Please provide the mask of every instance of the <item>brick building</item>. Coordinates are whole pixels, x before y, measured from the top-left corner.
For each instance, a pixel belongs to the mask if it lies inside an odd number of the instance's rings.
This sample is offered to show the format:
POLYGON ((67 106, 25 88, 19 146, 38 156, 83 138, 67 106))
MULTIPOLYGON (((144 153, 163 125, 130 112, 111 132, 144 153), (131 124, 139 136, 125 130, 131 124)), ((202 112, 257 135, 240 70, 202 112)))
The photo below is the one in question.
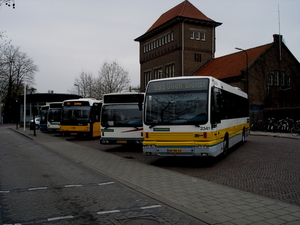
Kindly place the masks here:
POLYGON ((140 76, 140 82, 141 90, 144 90, 149 80, 169 77, 184 76, 212 76, 225 82, 233 86, 236 86, 248 93, 251 121, 255 122, 259 119, 263 119, 267 117, 273 117, 282 118, 287 117, 300 118, 300 89, 298 88, 300 84, 300 64, 284 43, 281 35, 273 35, 273 42, 268 44, 244 50, 231 54, 216 58, 214 57, 215 51, 215 28, 222 24, 209 18, 192 5, 189 1, 186 0, 160 16, 156 22, 148 29, 146 33, 136 39, 140 44, 140 63, 141 67, 140 76))
POLYGON ((268 117, 276 117, 279 119, 286 117, 300 118, 300 91, 299 87, 300 83, 300 65, 298 61, 293 55, 284 43, 281 35, 273 35, 273 42, 268 44, 245 50, 213 59, 201 68, 193 75, 200 76, 210 75, 231 85, 239 88, 248 93, 251 117, 252 121, 256 121, 268 117))

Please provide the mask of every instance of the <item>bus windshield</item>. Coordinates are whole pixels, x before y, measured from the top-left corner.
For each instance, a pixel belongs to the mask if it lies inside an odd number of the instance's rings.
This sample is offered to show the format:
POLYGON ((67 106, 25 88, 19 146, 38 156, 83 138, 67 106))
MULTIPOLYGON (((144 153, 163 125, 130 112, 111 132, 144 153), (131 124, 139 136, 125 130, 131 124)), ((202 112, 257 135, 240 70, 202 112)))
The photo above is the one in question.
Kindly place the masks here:
POLYGON ((152 126, 159 125, 196 125, 206 124, 208 120, 208 95, 207 90, 203 91, 196 91, 158 92, 156 93, 154 92, 146 96, 145 103, 145 124, 152 126))
POLYGON ((49 109, 48 116, 48 121, 52 122, 56 122, 60 121, 61 117, 60 119, 61 115, 61 109, 49 109))
POLYGON ((62 122, 89 122, 91 107, 89 106, 64 106, 62 112, 62 122))
POLYGON ((106 127, 130 127, 128 126, 137 127, 142 127, 142 112, 138 105, 123 104, 120 104, 116 105, 104 105, 102 109, 101 126, 106 127))

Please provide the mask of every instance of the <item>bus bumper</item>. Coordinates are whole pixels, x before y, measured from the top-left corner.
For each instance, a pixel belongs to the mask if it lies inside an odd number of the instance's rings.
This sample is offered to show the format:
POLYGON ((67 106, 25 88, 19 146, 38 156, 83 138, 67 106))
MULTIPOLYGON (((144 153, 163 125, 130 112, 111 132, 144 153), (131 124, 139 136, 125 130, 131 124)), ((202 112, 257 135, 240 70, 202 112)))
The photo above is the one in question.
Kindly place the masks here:
POLYGON ((219 155, 222 151, 223 146, 222 143, 220 143, 212 145, 199 145, 183 146, 179 145, 169 146, 162 146, 147 144, 143 143, 143 153, 148 156, 189 156, 210 157, 215 157, 219 155))
POLYGON ((100 144, 114 144, 131 145, 142 145, 143 139, 136 138, 132 139, 121 139, 111 138, 113 139, 107 138, 100 138, 100 144))

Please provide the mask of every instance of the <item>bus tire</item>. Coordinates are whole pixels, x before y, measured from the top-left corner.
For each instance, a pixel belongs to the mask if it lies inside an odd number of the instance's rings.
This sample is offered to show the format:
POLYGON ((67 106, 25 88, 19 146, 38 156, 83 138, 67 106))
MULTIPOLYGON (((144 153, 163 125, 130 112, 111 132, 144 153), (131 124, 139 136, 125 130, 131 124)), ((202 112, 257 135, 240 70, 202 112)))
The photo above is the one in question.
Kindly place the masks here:
POLYGON ((222 157, 225 158, 227 156, 228 152, 228 148, 229 144, 228 141, 228 137, 229 136, 225 135, 223 143, 223 148, 222 157))

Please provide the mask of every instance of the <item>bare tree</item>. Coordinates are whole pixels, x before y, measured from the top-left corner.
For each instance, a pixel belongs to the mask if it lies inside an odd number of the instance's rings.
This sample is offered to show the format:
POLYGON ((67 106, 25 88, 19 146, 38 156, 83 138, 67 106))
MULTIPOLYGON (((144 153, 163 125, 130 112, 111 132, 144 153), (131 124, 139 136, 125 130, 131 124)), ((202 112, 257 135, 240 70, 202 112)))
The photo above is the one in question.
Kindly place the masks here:
POLYGON ((32 59, 27 56, 28 55, 19 51, 19 47, 15 47, 12 45, 1 45, 0 48, 0 94, 2 99, 5 103, 6 116, 9 116, 10 106, 14 103, 16 98, 23 93, 25 82, 28 86, 28 88, 33 88, 34 82, 34 74, 38 71, 38 67, 34 63, 32 59))
POLYGON ((98 73, 98 77, 96 83, 96 87, 97 95, 102 95, 108 93, 122 92, 129 89, 130 78, 128 76, 128 72, 123 69, 115 60, 111 63, 105 62, 102 67, 98 73))
POLYGON ((87 73, 82 71, 79 77, 75 79, 74 87, 75 85, 77 88, 77 94, 87 98, 91 98, 95 97, 94 92, 94 84, 95 80, 92 74, 93 73, 87 73))
POLYGON ((26 53, 19 52, 19 47, 15 47, 12 45, 8 45, 4 46, 0 49, 1 53, 0 64, 0 78, 1 82, 0 91, 8 97, 14 97, 22 94, 23 89, 22 88, 25 82, 30 86, 34 86, 34 74, 38 71, 38 67, 34 63, 32 59, 28 57, 26 53))

